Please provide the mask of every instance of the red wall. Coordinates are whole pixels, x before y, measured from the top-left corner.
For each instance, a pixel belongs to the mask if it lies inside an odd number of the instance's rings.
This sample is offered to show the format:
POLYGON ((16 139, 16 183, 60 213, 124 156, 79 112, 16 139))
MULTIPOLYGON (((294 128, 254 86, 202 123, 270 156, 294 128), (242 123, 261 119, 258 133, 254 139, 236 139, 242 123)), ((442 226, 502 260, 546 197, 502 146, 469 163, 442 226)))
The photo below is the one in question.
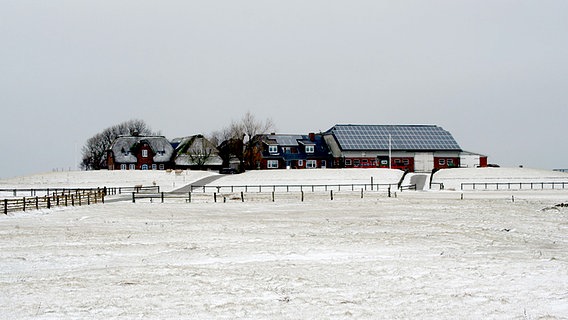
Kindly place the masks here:
POLYGON ((460 158, 458 157, 434 157, 434 168, 437 169, 455 168, 460 166, 460 158), (449 159, 452 163, 451 165, 447 164, 449 159), (440 160, 443 160, 443 164, 440 163, 440 160))

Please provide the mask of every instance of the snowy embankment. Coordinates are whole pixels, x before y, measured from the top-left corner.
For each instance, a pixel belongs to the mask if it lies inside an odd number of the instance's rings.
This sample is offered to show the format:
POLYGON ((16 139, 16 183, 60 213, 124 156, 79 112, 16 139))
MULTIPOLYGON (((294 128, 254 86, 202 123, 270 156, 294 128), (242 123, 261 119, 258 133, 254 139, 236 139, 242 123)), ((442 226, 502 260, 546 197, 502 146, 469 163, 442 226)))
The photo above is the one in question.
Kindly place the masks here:
POLYGON ((568 173, 536 169, 524 168, 458 168, 454 169, 449 169, 441 170, 435 173, 432 180, 433 183, 443 183, 446 190, 460 190, 462 183, 535 183, 566 182, 568 187, 568 173))
POLYGON ((398 183, 402 176, 403 172, 399 170, 379 169, 327 169, 323 170, 319 169, 307 170, 262 170, 248 171, 242 174, 232 175, 227 175, 211 183, 211 185, 221 186, 242 185, 315 185, 360 184, 370 184, 372 178, 374 184, 389 184, 398 183))
POLYGON ((118 170, 113 171, 102 170, 100 171, 85 171, 51 172, 0 180, 0 189, 21 188, 87 188, 110 187, 132 187, 137 185, 150 186, 155 185, 160 186, 162 191, 167 191, 190 184, 203 178, 218 174, 213 172, 205 171, 125 171, 118 170))

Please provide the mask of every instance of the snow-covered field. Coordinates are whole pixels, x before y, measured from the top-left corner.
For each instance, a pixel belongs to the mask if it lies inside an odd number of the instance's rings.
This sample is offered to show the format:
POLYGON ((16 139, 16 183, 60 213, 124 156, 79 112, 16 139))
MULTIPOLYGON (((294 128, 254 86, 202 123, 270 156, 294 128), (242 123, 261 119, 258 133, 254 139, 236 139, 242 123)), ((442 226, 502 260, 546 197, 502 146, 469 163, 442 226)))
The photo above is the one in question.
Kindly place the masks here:
MULTIPOLYGON (((165 203, 127 202, 9 214, 0 218, 0 319, 117 318, 210 319, 568 319, 568 208, 554 205, 568 202, 568 190, 460 192, 462 191, 406 191, 389 198, 382 192, 367 192, 362 200, 357 193, 339 192, 333 201, 323 196, 303 202, 287 199, 272 201, 229 201, 225 203, 169 201, 165 203)), ((120 174, 102 172, 98 178, 84 172, 51 174, 1 181, 0 185, 31 187, 36 179, 44 186, 83 186, 91 183, 111 185, 162 183, 173 189, 214 173, 171 173, 159 172, 120 174)), ((373 176, 377 183, 400 179, 399 173, 384 170, 321 170, 249 172, 243 175, 223 176, 212 184, 323 183, 327 181, 364 184, 373 176)), ((500 168, 493 172, 497 180, 516 178, 539 180, 552 173, 500 168)), ((478 179, 485 171, 449 170, 437 173, 435 179, 445 182, 478 179)))

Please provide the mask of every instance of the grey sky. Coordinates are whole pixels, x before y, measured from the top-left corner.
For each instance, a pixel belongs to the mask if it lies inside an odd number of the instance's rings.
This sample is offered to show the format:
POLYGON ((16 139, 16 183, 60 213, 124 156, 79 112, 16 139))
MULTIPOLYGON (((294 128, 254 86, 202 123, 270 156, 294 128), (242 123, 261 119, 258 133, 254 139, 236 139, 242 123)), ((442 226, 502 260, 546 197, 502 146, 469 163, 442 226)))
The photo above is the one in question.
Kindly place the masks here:
POLYGON ((568 151, 564 146, 568 106, 568 0, 521 1, 379 1, 265 1, 56 1, 0 0, 0 86, 2 163, 0 178, 59 169, 76 168, 82 146, 89 137, 111 125, 135 118, 142 119, 169 138, 210 132, 240 118, 248 109, 262 119, 272 117, 280 133, 303 133, 326 130, 337 123, 378 124, 436 124, 451 132, 464 150, 488 154, 490 162, 508 166, 522 165, 547 169, 568 167, 568 151))

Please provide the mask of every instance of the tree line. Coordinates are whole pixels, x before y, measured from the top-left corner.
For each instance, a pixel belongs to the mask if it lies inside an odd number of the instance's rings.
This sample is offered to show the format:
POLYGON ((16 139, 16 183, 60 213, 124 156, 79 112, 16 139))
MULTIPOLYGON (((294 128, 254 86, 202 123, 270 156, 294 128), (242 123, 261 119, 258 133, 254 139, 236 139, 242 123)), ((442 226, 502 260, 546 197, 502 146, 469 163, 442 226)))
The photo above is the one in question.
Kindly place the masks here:
MULTIPOLYGON (((254 158, 256 145, 254 139, 257 134, 264 134, 275 130, 274 122, 269 118, 262 120, 258 120, 251 112, 247 112, 241 119, 237 121, 233 120, 230 124, 218 130, 212 132, 206 137, 218 150, 219 156, 223 161, 223 166, 228 167, 231 159, 238 159, 240 171, 253 168, 257 159, 254 158)), ((81 168, 85 170, 98 170, 107 168, 107 152, 110 148, 114 140, 121 136, 137 134, 141 136, 152 136, 161 135, 160 131, 155 131, 143 120, 136 119, 134 120, 129 120, 107 128, 88 139, 82 149, 82 157, 81 168)))

